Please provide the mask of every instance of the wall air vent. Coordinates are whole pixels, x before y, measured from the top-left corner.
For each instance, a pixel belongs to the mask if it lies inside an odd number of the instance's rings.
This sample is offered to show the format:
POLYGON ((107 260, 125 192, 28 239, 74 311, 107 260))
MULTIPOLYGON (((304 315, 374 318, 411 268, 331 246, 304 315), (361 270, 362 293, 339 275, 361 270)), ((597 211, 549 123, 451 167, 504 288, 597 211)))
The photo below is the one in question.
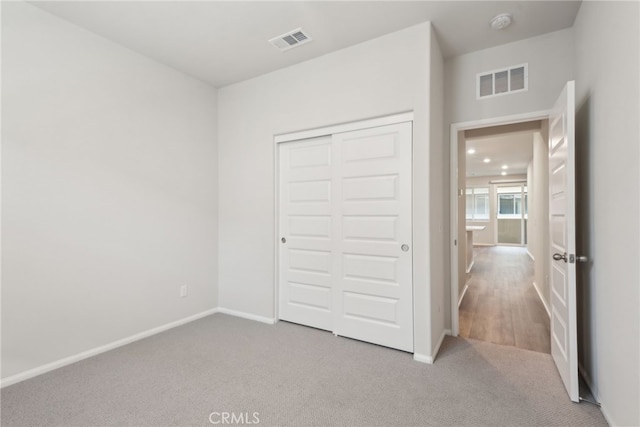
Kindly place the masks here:
POLYGON ((528 91, 528 64, 517 65, 502 69, 485 72, 477 74, 476 89, 477 99, 480 99, 519 92, 528 91))
POLYGON ((300 28, 298 28, 269 40, 270 43, 281 50, 281 51, 285 51, 312 41, 312 38, 300 28))

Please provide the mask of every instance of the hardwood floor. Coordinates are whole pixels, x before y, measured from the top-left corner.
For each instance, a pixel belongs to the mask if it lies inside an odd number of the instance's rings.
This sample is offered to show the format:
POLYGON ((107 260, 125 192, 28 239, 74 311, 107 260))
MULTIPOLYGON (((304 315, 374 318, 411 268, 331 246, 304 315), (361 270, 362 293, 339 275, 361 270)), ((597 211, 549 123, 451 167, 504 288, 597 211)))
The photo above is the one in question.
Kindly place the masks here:
POLYGON ((523 247, 495 246, 474 248, 474 265, 471 271, 471 276, 467 282, 468 288, 459 308, 459 332, 462 337, 469 338, 541 352, 550 353, 550 334, 549 317, 533 285, 533 262, 523 247))

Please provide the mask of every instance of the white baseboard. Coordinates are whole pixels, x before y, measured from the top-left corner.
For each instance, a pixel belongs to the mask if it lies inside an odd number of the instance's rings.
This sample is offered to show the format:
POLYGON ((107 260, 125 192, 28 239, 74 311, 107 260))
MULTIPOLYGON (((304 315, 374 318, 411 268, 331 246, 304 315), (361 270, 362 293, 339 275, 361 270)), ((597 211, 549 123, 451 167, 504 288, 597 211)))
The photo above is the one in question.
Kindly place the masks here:
POLYGON ((465 284, 465 285, 461 294, 458 301, 458 307, 460 306, 463 299, 468 289, 468 285, 465 284))
POLYGON ((413 360, 419 362, 429 364, 433 364, 434 359, 430 356, 424 355, 425 354, 414 353, 413 360))
POLYGON ((439 351, 444 339, 446 335, 451 335, 451 330, 445 329, 442 333, 440 338, 436 346, 431 355, 426 355, 418 353, 414 353, 414 360, 422 363, 433 364, 439 351))
POLYGON ((608 410, 605 404, 600 403, 600 410, 608 425, 611 426, 622 426, 623 424, 616 423, 611 416, 611 415, 608 411, 608 410))
POLYGON ((605 404, 602 403, 597 391, 593 385, 593 381, 589 374, 587 373, 582 364, 579 363, 578 366, 579 371, 583 378, 586 384, 589 388, 596 402, 600 403, 600 410, 609 426, 616 426, 621 425, 614 421, 605 404))
POLYGON ((542 295, 542 294, 535 281, 534 280, 533 285, 546 311, 549 317, 550 318, 551 318, 551 314, 550 309, 542 295))
POLYGON ((62 359, 10 376, 4 379, 0 380, 0 389, 37 376, 91 357, 117 348, 168 330, 213 314, 218 312, 218 308, 214 308, 153 328, 127 337, 62 359))
POLYGON ((606 405, 602 404, 602 403, 598 395, 598 391, 594 388, 592 379, 585 369, 581 363, 578 364, 578 369, 587 386, 590 390, 596 402, 600 403, 600 410, 609 426, 614 426, 621 425, 614 421, 607 409, 606 405))
POLYGON ((451 333, 453 332, 449 329, 444 329, 446 330, 443 330, 438 342, 434 350, 432 356, 434 362, 436 358, 442 344, 444 340, 445 336, 453 334, 451 333))
POLYGON ((527 249, 526 251, 528 255, 531 259, 531 260, 535 262, 535 258, 534 257, 532 253, 531 255, 531 252, 527 249))
POLYGON ((473 259, 472 261, 468 266, 466 270, 467 275, 469 272, 470 274, 470 272, 473 267, 475 261, 473 259))
POLYGON ((220 313, 251 320, 269 324, 276 324, 276 319, 252 314, 235 310, 225 308, 221 307, 217 307, 217 312, 220 313))

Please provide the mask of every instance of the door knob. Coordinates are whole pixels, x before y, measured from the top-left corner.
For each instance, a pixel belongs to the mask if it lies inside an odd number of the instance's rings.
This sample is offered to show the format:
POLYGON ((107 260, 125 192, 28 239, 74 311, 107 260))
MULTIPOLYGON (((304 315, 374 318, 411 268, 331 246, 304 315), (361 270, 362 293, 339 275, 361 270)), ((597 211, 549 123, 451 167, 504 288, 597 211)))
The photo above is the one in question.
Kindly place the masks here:
POLYGON ((286 243, 286 238, 284 237, 282 237, 281 240, 282 243, 286 243))
POLYGON ((567 262, 567 258, 566 253, 562 254, 562 255, 558 253, 554 253, 552 257, 553 257, 554 260, 558 261, 562 260, 566 263, 567 262))
POLYGON ((409 250, 409 246, 405 244, 404 243, 401 247, 401 249, 403 252, 407 252, 409 250))

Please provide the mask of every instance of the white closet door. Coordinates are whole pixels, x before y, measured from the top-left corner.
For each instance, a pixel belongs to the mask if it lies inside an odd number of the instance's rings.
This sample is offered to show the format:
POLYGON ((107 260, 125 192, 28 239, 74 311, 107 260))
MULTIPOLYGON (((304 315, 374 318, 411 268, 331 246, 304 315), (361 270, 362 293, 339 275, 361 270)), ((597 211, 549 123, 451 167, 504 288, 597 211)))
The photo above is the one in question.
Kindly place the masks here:
POLYGON ((334 272, 332 266, 332 204, 334 200, 332 196, 332 138, 328 136, 310 140, 298 141, 279 144, 280 161, 279 227, 281 238, 279 257, 279 315, 280 319, 294 322, 326 330, 333 331, 332 295, 332 279, 334 272))
POLYGON ((332 331, 339 335, 412 352, 413 348, 413 309, 411 235, 411 122, 406 122, 312 139, 279 144, 280 167, 279 210, 280 249, 279 254, 279 319, 332 331))
POLYGON ((333 215, 339 229, 334 281, 335 332, 339 335, 412 352, 413 344, 412 236, 411 227, 411 140, 412 125, 408 122, 333 135, 334 161, 337 165, 339 183, 334 194, 333 215))

